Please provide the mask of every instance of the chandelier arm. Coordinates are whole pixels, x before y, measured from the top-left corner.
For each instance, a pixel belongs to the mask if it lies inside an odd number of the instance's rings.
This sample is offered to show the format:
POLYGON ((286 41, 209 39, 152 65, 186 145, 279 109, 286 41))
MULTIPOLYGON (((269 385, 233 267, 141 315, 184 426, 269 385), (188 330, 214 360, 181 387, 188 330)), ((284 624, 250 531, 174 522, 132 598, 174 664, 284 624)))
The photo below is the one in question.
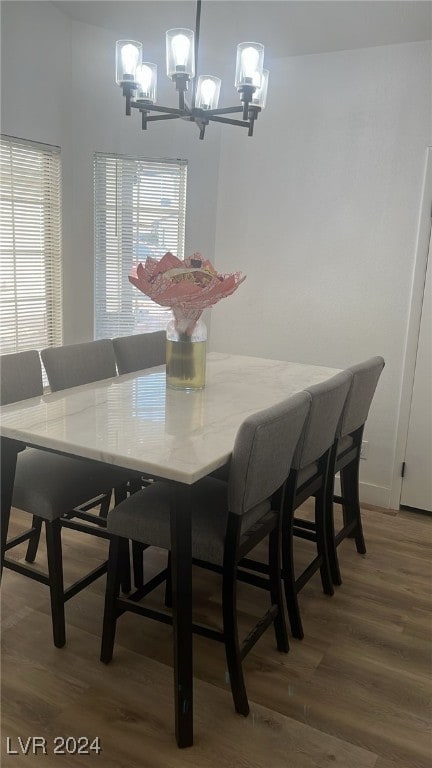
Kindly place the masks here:
POLYGON ((205 114, 208 118, 214 115, 224 114, 235 113, 243 112, 243 105, 238 105, 240 106, 231 107, 219 108, 211 110, 205 110, 205 114))
MULTIPOLYGON (((191 113, 189 109, 188 109, 186 105, 184 111, 177 108, 173 108, 161 106, 161 105, 150 104, 145 108, 149 111, 154 111, 169 114, 180 117, 189 117, 191 113)), ((133 103, 130 105, 134 108, 140 109, 139 103, 133 103)))
POLYGON ((229 118, 225 118, 217 115, 212 116, 208 115, 207 116, 209 120, 226 124, 235 125, 242 127, 250 128, 250 122, 248 121, 234 120, 229 118))
POLYGON ((199 49, 200 26, 201 10, 201 0, 197 0, 196 14, 195 29, 194 46, 195 66, 195 76, 193 79, 192 88, 192 92, 191 107, 194 108, 196 99, 196 86, 198 78, 198 71, 199 49))
POLYGON ((178 119, 184 116, 183 114, 162 114, 158 115, 150 115, 146 117, 146 122, 162 120, 178 119))

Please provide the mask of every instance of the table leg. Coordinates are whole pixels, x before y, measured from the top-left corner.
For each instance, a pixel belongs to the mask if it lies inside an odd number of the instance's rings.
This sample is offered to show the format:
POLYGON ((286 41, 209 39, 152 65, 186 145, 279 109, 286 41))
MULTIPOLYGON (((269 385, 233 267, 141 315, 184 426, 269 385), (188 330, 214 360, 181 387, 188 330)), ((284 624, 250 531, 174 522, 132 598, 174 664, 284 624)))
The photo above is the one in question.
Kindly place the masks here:
POLYGON ((191 537, 191 492, 189 487, 178 484, 173 487, 171 510, 171 555, 174 667, 175 725, 177 743, 180 748, 193 745, 193 674, 192 651, 192 560, 191 537))
POLYGON ((0 577, 1 578, 4 562, 9 522, 12 500, 16 466, 17 454, 24 447, 22 443, 6 438, 1 438, 0 450, 1 456, 1 467, 0 471, 1 485, 1 554, 0 577))

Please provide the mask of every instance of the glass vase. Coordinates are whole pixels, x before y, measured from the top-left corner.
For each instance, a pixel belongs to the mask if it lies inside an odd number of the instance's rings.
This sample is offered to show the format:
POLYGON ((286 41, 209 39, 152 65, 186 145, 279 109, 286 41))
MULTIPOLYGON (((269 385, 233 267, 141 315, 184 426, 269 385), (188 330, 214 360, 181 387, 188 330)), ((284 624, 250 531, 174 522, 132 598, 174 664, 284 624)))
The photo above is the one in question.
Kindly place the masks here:
POLYGON ((178 331, 174 320, 171 320, 167 327, 166 334, 166 376, 167 386, 174 389, 191 390, 199 390, 205 387, 207 327, 201 317, 196 323, 191 335, 178 331))

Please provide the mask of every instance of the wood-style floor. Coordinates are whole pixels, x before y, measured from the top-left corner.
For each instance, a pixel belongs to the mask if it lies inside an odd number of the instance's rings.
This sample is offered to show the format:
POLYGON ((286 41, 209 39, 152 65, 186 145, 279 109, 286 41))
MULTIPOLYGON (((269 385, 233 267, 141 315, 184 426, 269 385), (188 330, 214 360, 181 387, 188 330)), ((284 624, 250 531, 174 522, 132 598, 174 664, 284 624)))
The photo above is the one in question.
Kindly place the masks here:
MULTIPOLYGON (((105 580, 101 579, 67 603, 67 646, 58 650, 52 645, 48 589, 6 569, 2 589, 2 766, 102 766, 106 768, 217 768, 428 768, 432 765, 431 718, 431 553, 432 519, 411 513, 364 509, 363 516, 368 555, 359 557, 352 541, 345 541, 339 548, 343 582, 332 599, 322 593, 318 574, 304 589, 300 598, 306 639, 292 642, 288 655, 275 651, 273 632, 269 630, 246 659, 245 673, 252 714, 246 719, 235 714, 226 675, 223 646, 201 637, 194 637, 195 699, 195 746, 178 751, 173 734, 171 628, 131 614, 120 617, 114 660, 107 667, 98 661, 105 580), (100 755, 53 755, 53 741, 56 736, 99 737, 102 750, 100 755), (6 754, 31 735, 47 739, 47 756, 6 754)), ((71 580, 104 555, 106 542, 64 530, 65 574, 71 580)), ((219 583, 217 575, 197 570, 194 574, 196 615, 210 624, 219 622, 219 583)), ((247 631, 248 620, 263 612, 267 596, 242 583, 239 602, 241 629, 247 631)), ((146 553, 147 575, 151 575, 164 563, 165 555, 156 549, 146 553)), ((299 540, 296 547, 300 567, 310 544, 299 540)), ((12 532, 19 532, 27 516, 14 512, 12 532)), ((150 598, 155 602, 161 599, 162 588, 150 598)), ((45 562, 42 546, 37 561, 45 562)))

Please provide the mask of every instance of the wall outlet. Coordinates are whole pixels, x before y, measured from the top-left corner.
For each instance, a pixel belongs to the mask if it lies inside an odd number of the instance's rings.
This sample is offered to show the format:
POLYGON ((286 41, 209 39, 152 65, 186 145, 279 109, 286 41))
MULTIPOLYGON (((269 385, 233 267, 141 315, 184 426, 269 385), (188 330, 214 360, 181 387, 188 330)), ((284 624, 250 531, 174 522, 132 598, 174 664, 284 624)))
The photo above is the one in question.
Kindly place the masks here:
POLYGON ((360 458, 364 460, 366 460, 368 456, 368 441, 364 440, 362 442, 360 454, 360 458))

